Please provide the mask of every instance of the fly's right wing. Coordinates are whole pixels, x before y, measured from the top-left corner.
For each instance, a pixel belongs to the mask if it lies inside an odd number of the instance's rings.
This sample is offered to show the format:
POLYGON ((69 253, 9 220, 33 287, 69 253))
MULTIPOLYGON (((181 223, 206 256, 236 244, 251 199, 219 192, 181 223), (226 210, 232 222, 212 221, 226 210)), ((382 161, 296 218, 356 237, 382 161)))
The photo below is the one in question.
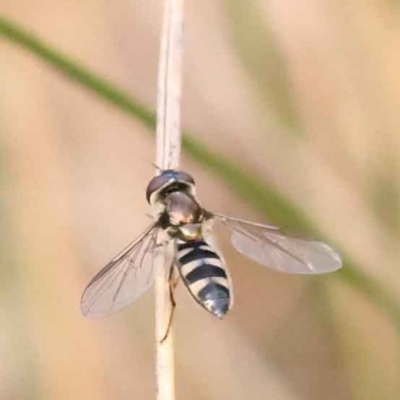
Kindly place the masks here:
POLYGON ((82 295, 81 304, 81 309, 84 316, 89 317, 96 317, 115 312, 132 303, 146 291, 152 284, 154 279, 153 262, 153 250, 156 245, 157 235, 159 228, 154 223, 108 263, 90 282, 82 295))
POLYGON ((266 267, 282 272, 297 274, 319 274, 332 272, 342 267, 342 261, 340 256, 333 248, 321 241, 297 236, 285 233, 275 226, 256 223, 219 214, 210 214, 218 221, 220 221, 232 231, 232 236, 231 240, 233 245, 240 253, 266 267))

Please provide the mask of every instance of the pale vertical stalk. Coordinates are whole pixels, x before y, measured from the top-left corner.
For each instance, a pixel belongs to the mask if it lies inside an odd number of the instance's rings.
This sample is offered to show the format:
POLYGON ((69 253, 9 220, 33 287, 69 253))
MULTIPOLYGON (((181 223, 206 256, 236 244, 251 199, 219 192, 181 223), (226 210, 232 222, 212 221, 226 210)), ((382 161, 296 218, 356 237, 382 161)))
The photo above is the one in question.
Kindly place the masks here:
MULTIPOLYGON (((183 12, 184 5, 182 0, 165 0, 164 18, 161 43, 158 84, 157 125, 157 145, 156 166, 162 169, 178 169, 181 143, 180 106, 182 74, 183 12)), ((171 400, 175 399, 174 376, 174 361, 172 328, 165 340, 161 341, 167 331, 171 312, 171 305, 169 293, 168 276, 170 260, 168 259, 166 245, 159 247, 155 256, 156 276, 155 282, 156 324, 156 338, 157 400, 171 400)), ((160 245, 162 239, 158 239, 160 245)))
POLYGON ((180 107, 182 78, 183 30, 183 0, 165 0, 164 22, 163 26, 160 57, 158 84, 157 127, 157 166, 163 169, 173 169, 178 167, 179 163, 181 140, 180 107))

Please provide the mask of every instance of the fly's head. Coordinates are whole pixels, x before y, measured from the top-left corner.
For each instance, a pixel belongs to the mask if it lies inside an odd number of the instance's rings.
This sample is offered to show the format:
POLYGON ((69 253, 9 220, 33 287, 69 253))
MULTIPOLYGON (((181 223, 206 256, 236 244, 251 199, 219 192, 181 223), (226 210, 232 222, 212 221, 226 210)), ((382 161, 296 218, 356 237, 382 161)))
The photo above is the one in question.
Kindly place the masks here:
POLYGON ((157 176, 152 179, 147 186, 146 195, 147 200, 152 206, 160 202, 164 202, 168 195, 175 192, 182 192, 194 196, 195 194, 195 182, 192 176, 183 171, 169 170, 163 170, 160 175, 157 176))

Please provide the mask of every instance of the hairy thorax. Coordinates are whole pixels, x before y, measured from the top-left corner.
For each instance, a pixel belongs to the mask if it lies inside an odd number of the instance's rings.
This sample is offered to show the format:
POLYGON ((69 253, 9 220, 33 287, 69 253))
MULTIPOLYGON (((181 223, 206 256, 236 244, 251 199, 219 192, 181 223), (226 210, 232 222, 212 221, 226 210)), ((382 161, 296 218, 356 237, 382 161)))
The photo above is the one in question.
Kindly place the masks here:
POLYGON ((202 237, 202 229, 203 213, 201 207, 193 196, 184 192, 177 191, 168 194, 161 200, 154 205, 154 212, 156 213, 156 217, 160 222, 162 228, 167 230, 171 237, 177 237, 184 240, 194 240, 202 237))

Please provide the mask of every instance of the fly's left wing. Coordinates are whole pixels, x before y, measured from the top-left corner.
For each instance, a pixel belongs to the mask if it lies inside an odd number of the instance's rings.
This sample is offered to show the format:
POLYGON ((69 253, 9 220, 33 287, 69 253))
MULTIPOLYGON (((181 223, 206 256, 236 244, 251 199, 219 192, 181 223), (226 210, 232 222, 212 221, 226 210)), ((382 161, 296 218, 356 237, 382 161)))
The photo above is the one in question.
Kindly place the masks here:
POLYGON ((109 262, 90 282, 82 295, 81 304, 81 309, 83 314, 88 317, 96 317, 105 315, 117 311, 133 302, 152 285, 154 276, 153 271, 153 250, 156 245, 158 229, 157 224, 153 224, 109 262))
POLYGON ((319 274, 332 272, 342 267, 342 261, 340 255, 332 248, 323 242, 316 240, 307 239, 284 233, 277 227, 269 225, 265 225, 230 217, 219 214, 209 213, 214 219, 221 222, 232 231, 232 243, 237 251, 256 262, 269 268, 282 272, 297 274, 319 274))

